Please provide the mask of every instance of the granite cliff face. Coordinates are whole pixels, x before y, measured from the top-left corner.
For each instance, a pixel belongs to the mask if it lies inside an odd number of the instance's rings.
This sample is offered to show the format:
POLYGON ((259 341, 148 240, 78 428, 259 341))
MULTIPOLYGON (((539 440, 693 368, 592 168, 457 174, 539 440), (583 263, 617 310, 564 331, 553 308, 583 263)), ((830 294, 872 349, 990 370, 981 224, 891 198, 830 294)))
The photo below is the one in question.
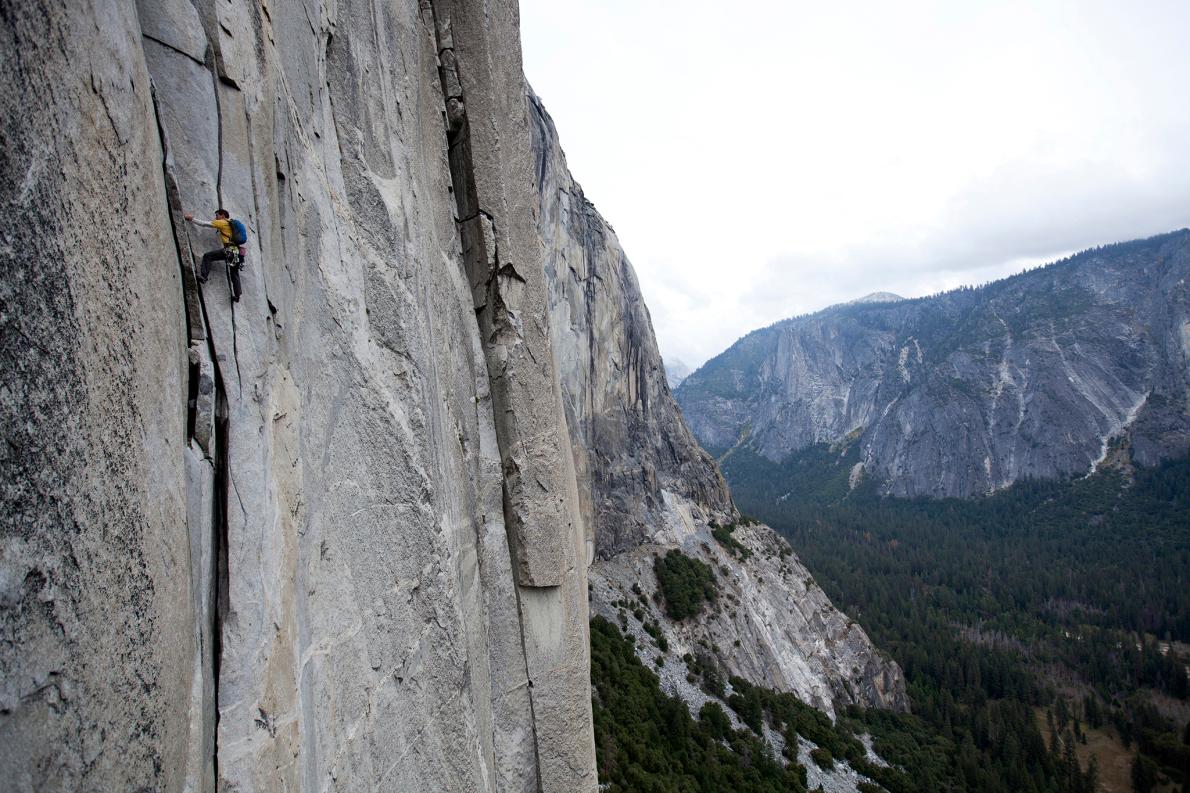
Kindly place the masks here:
POLYGON ((852 475, 874 477, 883 492, 898 496, 975 496, 1027 479, 1083 475, 1108 460, 1149 465, 1190 450, 1190 231, 1184 231, 1089 251, 1052 265, 985 286, 914 300, 848 304, 780 323, 748 335, 689 377, 676 394, 691 428, 706 446, 726 450, 742 442, 776 463, 813 443, 859 443, 861 462, 852 475))
POLYGON ((768 527, 757 524, 739 528, 735 535, 750 553, 734 555, 712 537, 713 528, 739 519, 719 468, 693 439, 671 394, 648 314, 633 270, 614 233, 570 175, 552 121, 536 97, 530 96, 537 180, 541 195, 540 230, 546 245, 545 272, 550 285, 551 323, 584 511, 595 531, 597 558, 591 568, 591 607, 635 635, 643 660, 652 665, 659 654, 668 659, 660 671, 665 689, 684 698, 696 713, 709 696, 686 682, 683 654, 704 654, 724 671, 763 686, 792 692, 830 714, 838 703, 905 709, 908 703, 900 668, 873 647, 862 629, 837 611, 787 546, 768 527), (722 596, 719 607, 688 622, 671 621, 653 597, 657 588, 652 559, 675 548, 713 567, 722 596), (644 622, 653 622, 668 639, 668 651, 659 651, 643 629, 644 622))
POLYGON ((551 345, 514 2, 312 2, 286 7, 168 0, 93 4, 4 3, 3 157, 0 190, 8 214, 3 249, 3 500, 0 773, 13 790, 595 790, 587 634, 587 544, 551 345), (195 281, 196 256, 218 245, 213 234, 182 222, 184 209, 208 217, 218 205, 247 222, 251 232, 243 301, 232 304, 220 264, 202 288, 195 281))
POLYGON ((635 585, 656 586, 644 562, 677 545, 716 564, 733 603, 696 628, 665 624, 676 640, 730 646, 721 663, 754 681, 796 691, 828 710, 838 701, 903 706, 900 674, 827 601, 763 526, 740 533, 756 553, 739 563, 708 539, 711 524, 736 518, 722 475, 686 429, 668 388, 637 282, 612 233, 569 176, 548 115, 527 93, 521 72, 517 6, 510 0, 343 0, 286 7, 179 0, 63 4, 3 1, 0 196, 8 210, 0 256, 1 449, 0 598, 0 774, 14 790, 216 790, 595 791, 588 654, 588 566, 597 610, 635 585), (195 279, 200 254, 219 245, 213 232, 182 221, 187 210, 206 218, 221 205, 250 227, 243 300, 233 304, 221 263, 204 285, 195 279))

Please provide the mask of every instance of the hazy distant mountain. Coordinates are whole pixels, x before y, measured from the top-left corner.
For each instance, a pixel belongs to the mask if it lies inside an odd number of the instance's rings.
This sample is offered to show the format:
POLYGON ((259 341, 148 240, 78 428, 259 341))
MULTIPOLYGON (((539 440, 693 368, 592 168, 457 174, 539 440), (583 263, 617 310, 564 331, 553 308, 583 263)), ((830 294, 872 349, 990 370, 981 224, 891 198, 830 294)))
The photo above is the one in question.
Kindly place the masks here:
POLYGON ((690 427, 705 445, 717 451, 743 443, 774 462, 815 443, 859 442, 861 452, 855 473, 877 478, 884 492, 905 496, 972 496, 1023 480, 1085 473, 1110 456, 1148 464, 1190 450, 1190 290, 1190 229, 1156 237, 1087 251, 1063 261, 978 288, 965 288, 928 298, 873 303, 872 296, 752 332, 688 377, 676 394, 690 427))
POLYGON ((901 301, 906 299, 896 294, 889 292, 877 291, 848 302, 851 304, 880 303, 885 303, 901 301))
POLYGON ((691 372, 690 368, 686 363, 679 359, 673 359, 672 362, 668 361, 664 363, 665 374, 671 390, 676 390, 691 372))

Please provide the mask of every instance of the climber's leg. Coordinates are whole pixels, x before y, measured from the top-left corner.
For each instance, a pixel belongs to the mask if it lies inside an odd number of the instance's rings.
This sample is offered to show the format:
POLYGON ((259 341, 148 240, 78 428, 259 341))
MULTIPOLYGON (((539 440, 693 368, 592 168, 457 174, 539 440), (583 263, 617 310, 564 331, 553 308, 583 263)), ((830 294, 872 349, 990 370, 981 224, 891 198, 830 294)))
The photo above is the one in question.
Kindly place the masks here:
POLYGON ((232 286, 232 299, 234 303, 239 301, 242 291, 241 287, 240 268, 239 264, 234 264, 229 263, 228 268, 232 286))
POLYGON ((198 279, 200 283, 205 283, 209 275, 211 264, 213 261, 226 260, 226 252, 222 249, 218 249, 207 252, 202 259, 200 274, 198 279))

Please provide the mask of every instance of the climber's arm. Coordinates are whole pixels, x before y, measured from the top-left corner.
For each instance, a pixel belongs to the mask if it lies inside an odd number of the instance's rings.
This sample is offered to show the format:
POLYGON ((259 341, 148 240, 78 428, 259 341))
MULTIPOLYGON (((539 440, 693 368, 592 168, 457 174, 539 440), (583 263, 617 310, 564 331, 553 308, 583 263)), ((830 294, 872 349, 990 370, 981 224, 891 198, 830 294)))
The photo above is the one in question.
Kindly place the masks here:
POLYGON ((211 228, 216 228, 213 223, 209 222, 201 221, 195 219, 193 213, 184 213, 183 217, 185 220, 190 222, 197 226, 211 228))

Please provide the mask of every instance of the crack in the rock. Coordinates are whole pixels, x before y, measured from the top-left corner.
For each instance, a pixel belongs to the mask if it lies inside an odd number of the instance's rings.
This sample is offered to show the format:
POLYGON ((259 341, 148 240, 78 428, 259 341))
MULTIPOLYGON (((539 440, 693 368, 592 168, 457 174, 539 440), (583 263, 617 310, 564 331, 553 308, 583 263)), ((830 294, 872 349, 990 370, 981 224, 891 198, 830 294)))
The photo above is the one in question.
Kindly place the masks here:
POLYGON ((206 68, 207 64, 204 60, 197 58, 191 54, 165 41, 150 34, 146 33, 142 29, 141 33, 142 37, 185 57, 206 68))
MULTIPOLYGON (((235 365, 237 376, 237 385, 242 397, 243 391, 242 375, 238 358, 238 332, 236 320, 235 303, 234 300, 231 305, 230 312, 232 331, 233 359, 235 365)), ((225 264, 225 268, 229 284, 229 290, 233 290, 232 277, 230 271, 231 264, 225 264)))
POLYGON ((222 625, 227 606, 226 570, 227 566, 226 477, 227 473, 229 434, 227 430, 226 393, 202 294, 194 280, 193 265, 194 255, 187 236, 187 254, 192 267, 185 266, 176 216, 181 207, 180 192, 168 164, 169 153, 168 140, 161 118, 157 93, 150 79, 150 92, 162 156, 161 166, 171 232, 175 248, 175 258, 180 272, 186 316, 188 341, 198 340, 195 322, 201 321, 208 354, 213 369, 215 396, 215 440, 214 491, 211 536, 214 586, 206 593, 211 641, 211 687, 213 724, 210 761, 214 780, 219 780, 218 730, 220 669, 222 649, 222 625), (197 302, 199 316, 192 316, 191 308, 197 302))
MULTIPOLYGON (((438 69, 444 108, 444 131, 446 139, 451 183, 458 213, 467 219, 456 223, 461 236, 467 224, 475 224, 482 214, 490 225, 492 250, 485 252, 483 265, 487 267, 484 306, 476 306, 475 317, 482 339, 485 309, 493 311, 493 332, 510 331, 507 312, 501 310, 504 304, 503 297, 497 287, 500 262, 496 241, 497 230, 491 215, 478 206, 478 195, 472 208, 471 201, 475 171, 470 146, 470 132, 462 83, 464 78, 459 73, 457 60, 453 55, 453 33, 449 28, 449 19, 444 26, 439 24, 437 3, 432 0, 422 0, 420 6, 438 53, 438 69)), ((542 787, 542 773, 535 699, 529 662, 530 655, 525 634, 525 618, 520 587, 514 586, 521 650, 528 690, 528 700, 533 750, 533 767, 537 790, 542 787)), ((517 517, 508 502, 508 481, 504 476, 504 519, 512 566, 517 566, 513 530, 517 517)), ((499 404, 497 377, 485 352, 493 408, 499 404)), ((510 460, 504 449, 505 443, 497 431, 497 441, 505 466, 510 460)), ((479 243, 488 247, 483 228, 478 228, 479 243)), ((472 282, 468 272, 467 282, 472 282)))
MULTIPOLYGON (((217 172, 216 185, 217 203, 220 208, 224 206, 223 186, 224 158, 225 154, 223 124, 222 101, 220 91, 220 83, 223 78, 221 58, 216 43, 211 41, 208 35, 208 52, 213 54, 210 64, 206 64, 211 71, 216 114, 217 142, 217 172)), ((233 302, 231 313, 233 355, 237 376, 237 383, 241 396, 243 390, 242 375, 238 358, 238 335, 235 314, 235 307, 233 302)), ((224 261, 224 268, 229 290, 234 296, 234 287, 231 274, 231 263, 224 261)), ((236 88, 234 81, 226 79, 227 83, 236 88)), ((205 299, 203 305, 205 314, 205 299)))

